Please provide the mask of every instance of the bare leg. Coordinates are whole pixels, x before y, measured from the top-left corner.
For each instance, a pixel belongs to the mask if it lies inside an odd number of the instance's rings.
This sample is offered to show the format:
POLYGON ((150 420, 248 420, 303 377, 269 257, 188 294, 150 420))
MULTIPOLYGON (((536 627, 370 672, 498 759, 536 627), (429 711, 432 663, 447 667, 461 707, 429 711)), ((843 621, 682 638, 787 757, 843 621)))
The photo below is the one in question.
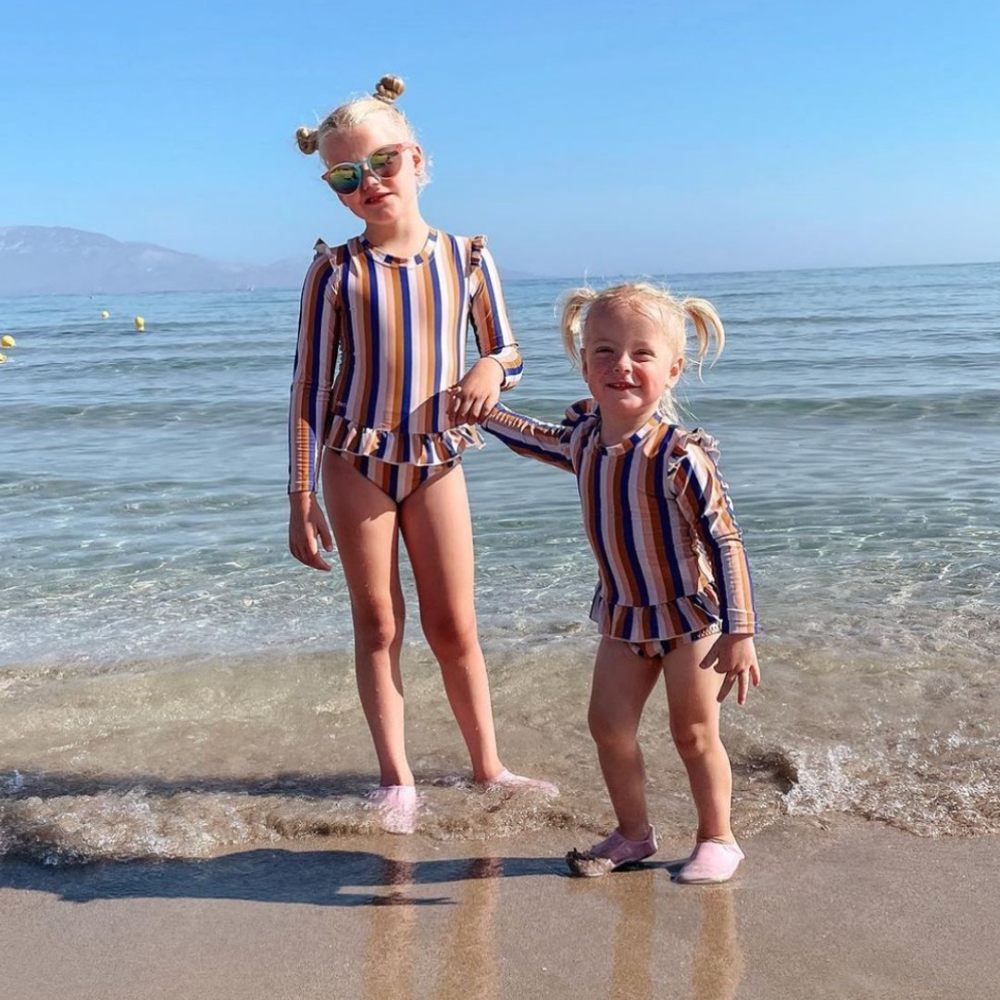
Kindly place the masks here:
POLYGON ((448 699, 470 755, 474 779, 481 782, 495 779, 504 768, 498 756, 486 666, 478 639, 474 602, 474 560, 472 531, 463 471, 459 465, 421 485, 400 505, 400 524, 414 573, 419 600, 422 626, 429 644, 439 662, 448 699))
POLYGON ((641 714, 660 673, 660 661, 644 658, 633 652, 625 642, 602 637, 595 663, 589 713, 590 730, 597 746, 600 764, 622 835, 629 840, 643 840, 650 828, 646 801, 644 760, 637 736, 641 714))
POLYGON ((724 677, 714 671, 700 669, 698 665, 718 637, 710 636, 674 650, 662 659, 669 708, 671 735, 686 768, 698 817, 698 841, 713 839, 734 841, 730 820, 732 789, 732 773, 729 759, 720 737, 720 704, 716 700, 724 677))
POLYGON ((378 758, 381 785, 413 785, 413 777, 405 755, 403 686, 399 666, 404 620, 404 605, 398 569, 399 529, 396 503, 347 462, 333 453, 328 453, 323 466, 324 497, 351 599, 355 639, 355 659, 358 690, 378 758))

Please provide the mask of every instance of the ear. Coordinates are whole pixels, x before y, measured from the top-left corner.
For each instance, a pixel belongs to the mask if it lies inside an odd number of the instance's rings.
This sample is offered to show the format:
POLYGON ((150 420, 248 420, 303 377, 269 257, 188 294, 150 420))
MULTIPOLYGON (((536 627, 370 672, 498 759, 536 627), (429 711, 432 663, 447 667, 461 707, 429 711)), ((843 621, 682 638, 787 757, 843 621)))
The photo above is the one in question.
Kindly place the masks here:
POLYGON ((588 369, 587 354, 583 345, 580 345, 579 350, 579 355, 582 375, 585 381, 588 376, 588 369))
POLYGON ((411 151, 414 163, 415 173, 420 177, 424 172, 424 155, 422 149, 418 144, 411 151))
POLYGON ((685 358, 681 355, 676 358, 672 364, 668 374, 667 387, 670 388, 674 386, 681 376, 685 363, 685 358))

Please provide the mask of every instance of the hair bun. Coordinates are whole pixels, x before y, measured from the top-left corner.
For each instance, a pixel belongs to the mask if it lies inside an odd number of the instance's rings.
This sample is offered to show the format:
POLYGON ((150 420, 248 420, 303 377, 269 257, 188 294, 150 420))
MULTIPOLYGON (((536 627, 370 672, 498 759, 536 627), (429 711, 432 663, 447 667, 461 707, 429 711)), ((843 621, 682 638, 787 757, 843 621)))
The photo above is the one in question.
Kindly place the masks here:
POLYGON ((405 87, 403 80, 397 76, 389 75, 385 75, 380 78, 373 94, 374 98, 391 105, 403 94, 405 87))
POLYGON ((315 153, 318 147, 318 130, 302 126, 296 130, 295 137, 299 148, 302 153, 309 155, 315 153))

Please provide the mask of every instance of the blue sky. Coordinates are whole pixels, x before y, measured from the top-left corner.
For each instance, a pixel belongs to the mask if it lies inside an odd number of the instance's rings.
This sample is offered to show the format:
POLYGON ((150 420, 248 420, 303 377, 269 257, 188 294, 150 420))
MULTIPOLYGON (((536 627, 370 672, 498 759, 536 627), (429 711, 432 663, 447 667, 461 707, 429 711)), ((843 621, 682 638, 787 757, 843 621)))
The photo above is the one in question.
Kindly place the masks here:
POLYGON ((612 3, 257 3, 56 3, 4 5, 0 67, 0 224, 64 225, 228 259, 263 262, 307 252, 317 234, 332 242, 353 234, 355 221, 319 182, 320 162, 297 153, 292 133, 390 71, 405 78, 403 103, 434 163, 434 180, 422 196, 428 221, 456 232, 486 232, 502 267, 564 276, 1000 260, 1000 6, 993 2, 909 3, 707 2, 612 3))

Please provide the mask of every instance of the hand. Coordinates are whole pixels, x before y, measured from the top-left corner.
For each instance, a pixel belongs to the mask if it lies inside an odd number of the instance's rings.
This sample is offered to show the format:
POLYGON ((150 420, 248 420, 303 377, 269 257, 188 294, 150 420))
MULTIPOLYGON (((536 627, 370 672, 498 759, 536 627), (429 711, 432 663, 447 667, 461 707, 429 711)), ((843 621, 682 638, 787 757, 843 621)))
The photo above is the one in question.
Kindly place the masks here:
POLYGON ((722 634, 699 665, 703 670, 713 667, 717 673, 726 674, 717 699, 720 703, 726 698, 734 684, 738 681, 738 704, 745 705, 750 683, 755 687, 759 686, 761 677, 752 635, 748 634, 722 634))
POLYGON ((319 554, 318 539, 325 551, 330 552, 334 549, 332 536, 325 517, 314 494, 305 491, 289 494, 290 509, 289 524, 289 550, 296 559, 309 567, 327 572, 332 568, 319 554))
POLYGON ((499 399, 500 389, 504 379, 504 369, 498 361, 490 357, 480 359, 466 374, 459 383, 449 389, 448 415, 458 423, 479 423, 493 408, 499 399))

